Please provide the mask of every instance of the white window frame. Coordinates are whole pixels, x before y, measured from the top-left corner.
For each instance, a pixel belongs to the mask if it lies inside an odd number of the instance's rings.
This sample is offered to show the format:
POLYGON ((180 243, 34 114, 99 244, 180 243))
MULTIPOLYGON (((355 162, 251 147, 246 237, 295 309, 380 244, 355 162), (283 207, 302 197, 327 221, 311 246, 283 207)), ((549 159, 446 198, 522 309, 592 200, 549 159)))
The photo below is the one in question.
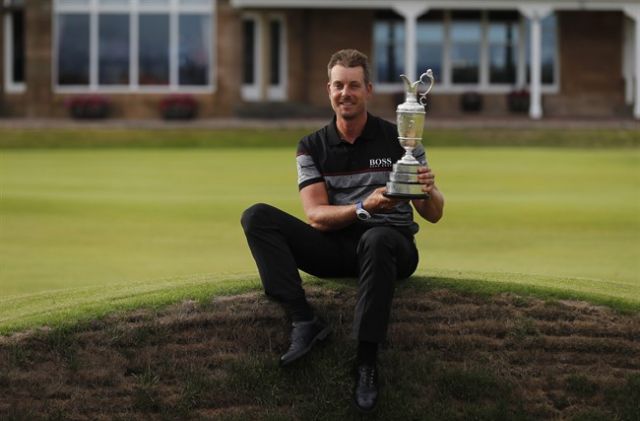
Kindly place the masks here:
POLYGON ((14 42, 13 35, 13 13, 10 11, 4 15, 4 89, 6 93, 13 94, 20 94, 26 92, 26 81, 21 82, 17 82, 14 80, 13 69, 14 55, 13 46, 14 42))
POLYGON ((283 14, 277 13, 272 13, 264 14, 247 12, 242 15, 242 22, 251 20, 254 24, 254 67, 253 84, 247 84, 243 83, 241 87, 241 95, 243 100, 251 102, 266 101, 286 101, 288 98, 288 72, 287 29, 286 18, 283 14), (265 80, 264 75, 268 73, 264 71, 270 64, 270 46, 267 52, 264 47, 265 43, 270 42, 270 38, 264 39, 265 34, 269 35, 270 25, 274 21, 280 23, 280 33, 279 84, 274 86, 270 84, 269 77, 265 80))
MULTIPOLYGON (((441 81, 433 87, 433 93, 458 94, 473 90, 480 93, 495 94, 507 93, 515 89, 525 88, 529 86, 526 81, 526 58, 525 53, 526 17, 521 15, 519 25, 519 35, 517 49, 517 76, 515 84, 505 83, 489 83, 489 41, 488 37, 489 25, 488 11, 483 9, 480 22, 481 30, 479 84, 452 84, 452 67, 450 55, 451 47, 451 10, 445 10, 443 19, 444 33, 443 55, 442 60, 443 75, 435 75, 441 81)), ((559 55, 560 43, 558 31, 558 25, 556 25, 556 43, 554 69, 554 84, 541 84, 541 92, 545 94, 554 94, 559 92, 559 84, 560 66, 559 55)), ((382 83, 376 82, 376 90, 381 93, 396 93, 403 89, 401 83, 382 83)), ((418 48, 417 44, 414 48, 418 48)))
POLYGON ((52 46, 53 56, 52 87, 55 93, 81 93, 85 92, 108 93, 148 93, 152 94, 177 92, 182 93, 212 93, 216 91, 216 68, 215 43, 216 31, 215 20, 216 16, 215 1, 207 0, 167 0, 163 2, 144 0, 112 0, 112 4, 108 4, 108 0, 55 0, 52 10, 53 28, 52 46), (90 81, 88 85, 58 85, 58 20, 56 16, 60 13, 81 13, 90 15, 90 81), (139 73, 138 58, 139 26, 139 17, 140 13, 164 13, 169 15, 170 25, 169 44, 170 80, 168 85, 156 86, 142 86, 138 84, 139 73), (130 21, 130 50, 129 69, 130 79, 128 85, 100 85, 98 79, 99 39, 98 17, 100 13, 128 14, 130 21), (180 14, 197 14, 210 16, 209 59, 209 75, 208 84, 203 86, 179 85, 178 45, 179 41, 178 21, 180 14))

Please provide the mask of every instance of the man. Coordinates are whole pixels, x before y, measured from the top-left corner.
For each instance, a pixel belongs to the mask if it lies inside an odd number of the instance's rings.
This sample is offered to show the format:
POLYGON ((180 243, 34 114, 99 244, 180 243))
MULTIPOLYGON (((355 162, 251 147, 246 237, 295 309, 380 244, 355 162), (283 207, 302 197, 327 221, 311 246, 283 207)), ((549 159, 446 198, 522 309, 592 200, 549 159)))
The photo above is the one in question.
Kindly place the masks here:
MULTIPOLYGON (((342 50, 335 53, 329 61, 327 90, 335 116, 330 124, 300 140, 297 153, 298 183, 302 204, 309 224, 268 205, 258 204, 246 210, 242 217, 242 224, 267 295, 280 302, 292 321, 291 342, 289 349, 279 360, 285 367, 308 353, 317 342, 325 339, 331 330, 324 320, 316 315, 306 299, 298 269, 319 277, 358 277, 358 291, 352 335, 358 340, 354 401, 359 411, 368 412, 374 409, 378 398, 377 352, 379 343, 385 341, 395 281, 410 276, 418 264, 418 254, 413 238, 419 227, 413 220, 413 210, 408 201, 388 198, 383 195, 392 165, 405 153, 397 139, 396 126, 367 113, 367 105, 373 92, 367 56, 355 50, 342 50)), ((414 151, 417 159, 426 166, 420 167, 419 181, 430 198, 410 201, 418 214, 434 224, 442 217, 444 198, 434 183, 435 175, 426 165, 424 150, 420 148, 414 151)))

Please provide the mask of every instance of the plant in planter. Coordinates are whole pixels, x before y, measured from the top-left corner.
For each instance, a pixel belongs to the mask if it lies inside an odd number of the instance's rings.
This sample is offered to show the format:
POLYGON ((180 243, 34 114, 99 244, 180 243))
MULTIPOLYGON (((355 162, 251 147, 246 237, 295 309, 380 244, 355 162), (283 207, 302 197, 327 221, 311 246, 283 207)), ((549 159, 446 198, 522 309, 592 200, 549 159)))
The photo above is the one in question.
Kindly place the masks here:
POLYGON ((523 89, 512 90, 507 96, 507 105, 509 110, 513 112, 517 112, 521 113, 529 111, 530 101, 530 95, 527 89, 521 88, 523 89))
POLYGON ((111 108, 111 102, 108 97, 100 95, 81 95, 69 97, 65 100, 65 106, 69 111, 71 117, 78 119, 100 119, 105 118, 110 114, 111 108))
POLYGON ((163 98, 160 103, 160 110, 161 114, 164 119, 192 119, 197 115, 198 105, 197 101, 191 95, 183 95, 175 94, 163 98))
POLYGON ((463 111, 468 112, 479 112, 482 108, 483 102, 483 98, 479 93, 475 92, 466 92, 461 95, 460 100, 460 105, 463 111))

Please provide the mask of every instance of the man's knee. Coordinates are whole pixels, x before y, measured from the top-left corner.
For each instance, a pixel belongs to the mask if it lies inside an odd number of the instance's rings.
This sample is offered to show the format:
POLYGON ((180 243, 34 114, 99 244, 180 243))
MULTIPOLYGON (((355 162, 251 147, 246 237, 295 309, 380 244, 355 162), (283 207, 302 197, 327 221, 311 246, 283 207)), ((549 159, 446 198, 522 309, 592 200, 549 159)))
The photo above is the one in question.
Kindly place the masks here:
POLYGON ((372 253, 376 254, 393 252, 393 237, 395 232, 392 228, 384 227, 378 227, 367 230, 362 236, 358 244, 357 254, 366 253, 372 253))
POLYGON ((251 206, 244 211, 241 217, 241 224, 245 232, 250 232, 261 225, 264 220, 265 216, 269 214, 274 208, 271 206, 263 203, 259 203, 251 206))

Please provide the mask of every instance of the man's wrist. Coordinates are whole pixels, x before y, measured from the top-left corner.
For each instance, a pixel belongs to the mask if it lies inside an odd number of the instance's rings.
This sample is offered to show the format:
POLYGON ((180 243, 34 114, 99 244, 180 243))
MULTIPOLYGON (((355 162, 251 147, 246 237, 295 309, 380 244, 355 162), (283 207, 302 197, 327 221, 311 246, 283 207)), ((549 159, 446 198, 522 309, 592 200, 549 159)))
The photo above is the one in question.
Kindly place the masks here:
POLYGON ((356 211, 356 217, 360 220, 365 221, 371 218, 371 214, 365 209, 362 201, 360 201, 356 203, 356 208, 355 213, 356 211))

